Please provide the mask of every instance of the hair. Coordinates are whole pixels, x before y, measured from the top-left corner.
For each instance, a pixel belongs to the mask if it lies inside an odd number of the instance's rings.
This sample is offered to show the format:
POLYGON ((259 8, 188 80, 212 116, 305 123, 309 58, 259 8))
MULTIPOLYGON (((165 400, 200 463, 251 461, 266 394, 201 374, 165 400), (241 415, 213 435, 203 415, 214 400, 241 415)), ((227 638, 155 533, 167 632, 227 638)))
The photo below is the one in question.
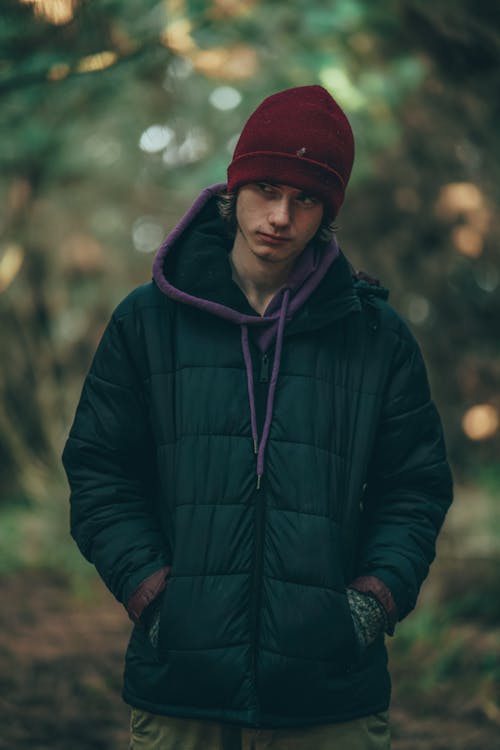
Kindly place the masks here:
MULTIPOLYGON (((237 229, 236 208, 237 192, 222 191, 217 194, 217 206, 219 214, 226 223, 229 232, 233 237, 236 233, 237 229)), ((315 236, 314 240, 322 244, 326 244, 331 241, 336 228, 332 214, 325 208, 322 220, 319 228, 315 236)))

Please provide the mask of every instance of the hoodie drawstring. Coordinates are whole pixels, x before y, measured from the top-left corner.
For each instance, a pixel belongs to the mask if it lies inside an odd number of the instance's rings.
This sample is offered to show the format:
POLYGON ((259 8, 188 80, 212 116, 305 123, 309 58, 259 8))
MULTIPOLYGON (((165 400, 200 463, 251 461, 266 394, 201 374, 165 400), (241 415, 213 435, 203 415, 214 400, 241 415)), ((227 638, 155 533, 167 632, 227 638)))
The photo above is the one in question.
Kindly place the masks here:
POLYGON ((265 452, 272 421, 274 402, 281 361, 283 339, 290 296, 290 289, 286 289, 283 296, 278 323, 274 359, 267 399, 264 423, 260 440, 258 438, 252 363, 248 339, 248 328, 246 324, 241 325, 241 338, 243 355, 246 369, 252 434, 254 451, 257 455, 257 489, 260 489, 265 463, 265 452))
POLYGON ((256 413, 254 394, 253 372, 251 356, 248 340, 248 330, 247 325, 243 324, 241 327, 241 331, 242 349, 245 363, 247 378, 247 382, 250 410, 251 426, 254 450, 255 455, 258 453, 258 439, 256 413))

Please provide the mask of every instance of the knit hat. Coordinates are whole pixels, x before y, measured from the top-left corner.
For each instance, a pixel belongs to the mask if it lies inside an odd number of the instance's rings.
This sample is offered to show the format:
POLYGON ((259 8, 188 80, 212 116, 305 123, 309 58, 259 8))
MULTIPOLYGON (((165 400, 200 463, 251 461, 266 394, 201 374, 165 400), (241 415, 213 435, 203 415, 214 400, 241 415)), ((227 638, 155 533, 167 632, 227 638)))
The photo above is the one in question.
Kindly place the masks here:
POLYGON ((252 114, 245 125, 236 146, 231 163, 228 168, 228 190, 233 191, 247 182, 267 182, 288 185, 305 190, 321 198, 332 210, 335 217, 343 201, 354 158, 354 140, 352 130, 345 114, 328 92, 320 86, 312 85, 288 89, 267 97, 252 114))

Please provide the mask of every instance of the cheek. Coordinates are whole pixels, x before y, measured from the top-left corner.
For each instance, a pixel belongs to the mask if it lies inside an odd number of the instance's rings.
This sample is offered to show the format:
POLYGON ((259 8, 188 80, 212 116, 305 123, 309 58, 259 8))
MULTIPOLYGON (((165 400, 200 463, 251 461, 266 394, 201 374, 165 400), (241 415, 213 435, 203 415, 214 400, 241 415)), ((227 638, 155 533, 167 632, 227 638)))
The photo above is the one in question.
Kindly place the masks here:
POLYGON ((308 228, 304 230, 308 235, 310 239, 316 234, 320 227, 323 217, 323 210, 314 217, 308 217, 307 227, 308 228))
POLYGON ((236 217, 238 226, 245 228, 251 228, 256 226, 262 218, 263 213, 262 208, 255 206, 254 202, 241 201, 237 206, 236 211, 236 217))

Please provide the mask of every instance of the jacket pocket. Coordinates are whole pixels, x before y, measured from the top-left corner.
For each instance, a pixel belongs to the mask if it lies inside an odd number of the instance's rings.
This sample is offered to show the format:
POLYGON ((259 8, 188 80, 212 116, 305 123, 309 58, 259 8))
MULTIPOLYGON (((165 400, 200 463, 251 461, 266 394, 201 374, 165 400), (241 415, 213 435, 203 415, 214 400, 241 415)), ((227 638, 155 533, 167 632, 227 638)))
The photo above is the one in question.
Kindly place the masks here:
POLYGON ((358 637, 356 633, 353 617, 347 596, 347 592, 343 593, 343 608, 345 612, 345 628, 346 648, 345 653, 346 659, 341 661, 341 669, 347 672, 351 671, 361 659, 362 652, 358 637))
POLYGON ((155 648, 157 656, 161 661, 165 661, 168 656, 169 646, 169 642, 167 630, 167 620, 170 607, 170 596, 169 596, 172 585, 172 583, 175 579, 171 575, 167 586, 163 593, 160 607, 158 623, 156 648, 155 648))
POLYGON ((299 660, 303 663, 314 662, 326 664, 329 672, 342 674, 358 657, 358 647, 346 593, 323 586, 271 579, 266 579, 264 583, 261 615, 260 642, 261 647, 286 659, 299 660))
POLYGON ((332 617, 330 633, 331 645, 329 673, 333 675, 341 675, 352 670, 359 660, 361 653, 358 640, 356 634, 353 620, 347 597, 346 592, 337 592, 336 599, 335 613, 332 617))

